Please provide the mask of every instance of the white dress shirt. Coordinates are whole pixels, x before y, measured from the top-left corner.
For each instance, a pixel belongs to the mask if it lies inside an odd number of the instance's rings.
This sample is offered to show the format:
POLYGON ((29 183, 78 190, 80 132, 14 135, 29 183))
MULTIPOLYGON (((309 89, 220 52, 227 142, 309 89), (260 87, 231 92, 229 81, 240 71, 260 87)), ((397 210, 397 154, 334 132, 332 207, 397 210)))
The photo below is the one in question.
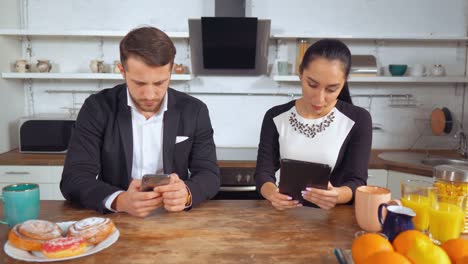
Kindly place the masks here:
MULTIPOLYGON (((163 138, 163 119, 164 113, 167 109, 167 91, 164 97, 159 111, 148 119, 144 115, 139 112, 130 96, 127 87, 127 105, 131 108, 133 140, 133 157, 131 175, 133 179, 141 179, 144 174, 163 174, 163 154, 162 150, 163 138)), ((107 209, 114 211, 111 207, 114 200, 122 191, 117 191, 106 198, 104 202, 107 209)))

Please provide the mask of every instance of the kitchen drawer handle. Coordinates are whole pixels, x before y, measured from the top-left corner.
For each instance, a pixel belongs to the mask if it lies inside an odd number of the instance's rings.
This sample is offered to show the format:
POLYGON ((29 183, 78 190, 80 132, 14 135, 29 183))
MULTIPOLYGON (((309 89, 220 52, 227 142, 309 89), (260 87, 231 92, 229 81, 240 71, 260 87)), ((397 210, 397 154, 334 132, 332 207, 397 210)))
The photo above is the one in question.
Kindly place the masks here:
POLYGON ((10 175, 26 175, 30 174, 29 172, 13 171, 9 171, 5 172, 5 174, 10 175))
POLYGON ((239 192, 250 191, 256 191, 256 187, 254 186, 221 186, 220 189, 220 191, 239 192))

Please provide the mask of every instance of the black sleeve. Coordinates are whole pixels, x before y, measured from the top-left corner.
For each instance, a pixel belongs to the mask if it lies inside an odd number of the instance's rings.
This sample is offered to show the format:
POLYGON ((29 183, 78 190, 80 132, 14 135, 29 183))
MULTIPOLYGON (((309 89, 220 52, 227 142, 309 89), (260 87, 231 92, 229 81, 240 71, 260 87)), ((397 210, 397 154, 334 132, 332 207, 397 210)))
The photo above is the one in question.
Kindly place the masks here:
POLYGON ((372 141, 372 122, 370 114, 365 110, 361 111, 359 120, 355 124, 350 133, 350 138, 345 150, 342 163, 340 166, 342 168, 343 178, 341 186, 347 186, 353 191, 353 197, 351 201, 353 201, 356 188, 366 184, 368 176, 368 165, 370 157, 372 141))
POLYGON ((213 138, 213 131, 210 120, 208 110, 205 104, 203 104, 197 116, 197 121, 192 148, 189 159, 189 169, 191 173, 191 178, 185 181, 192 195, 192 206, 195 206, 202 202, 215 196, 219 189, 220 183, 219 169, 217 165, 216 150, 213 138))
POLYGON ((272 110, 270 109, 265 115, 262 125, 256 165, 256 169, 254 177, 256 182, 257 190, 260 191, 262 186, 267 182, 271 182, 276 184, 276 179, 275 175, 276 171, 280 168, 280 164, 279 139, 279 134, 273 120, 272 110))
POLYGON ((102 213, 109 212, 104 205, 104 199, 111 194, 121 189, 96 179, 101 170, 100 162, 101 160, 101 149, 102 145, 106 119, 104 113, 97 100, 94 100, 95 97, 91 97, 86 100, 81 109, 77 118, 73 132, 71 137, 60 184, 60 188, 63 195, 67 200, 85 207, 90 208, 102 213))

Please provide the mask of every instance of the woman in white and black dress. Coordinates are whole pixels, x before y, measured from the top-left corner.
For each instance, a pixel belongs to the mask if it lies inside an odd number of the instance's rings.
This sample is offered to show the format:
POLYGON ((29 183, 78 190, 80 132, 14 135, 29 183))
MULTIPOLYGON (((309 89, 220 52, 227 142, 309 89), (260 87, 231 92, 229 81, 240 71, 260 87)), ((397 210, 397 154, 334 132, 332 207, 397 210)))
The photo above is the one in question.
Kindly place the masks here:
POLYGON ((299 71, 302 89, 302 97, 282 105, 275 106, 266 112, 262 125, 255 177, 257 186, 263 197, 270 201, 274 207, 280 210, 302 206, 299 202, 284 194, 280 194, 276 182, 275 173, 280 167, 280 159, 291 159, 328 164, 332 169, 327 191, 308 187, 302 193, 304 199, 324 209, 330 209, 339 204, 344 204, 352 202, 356 188, 366 184, 368 175, 367 171, 372 139, 372 123, 370 115, 366 110, 352 104, 347 82, 351 66, 351 53, 347 46, 341 41, 332 39, 322 39, 310 46, 307 50, 300 65, 299 71))

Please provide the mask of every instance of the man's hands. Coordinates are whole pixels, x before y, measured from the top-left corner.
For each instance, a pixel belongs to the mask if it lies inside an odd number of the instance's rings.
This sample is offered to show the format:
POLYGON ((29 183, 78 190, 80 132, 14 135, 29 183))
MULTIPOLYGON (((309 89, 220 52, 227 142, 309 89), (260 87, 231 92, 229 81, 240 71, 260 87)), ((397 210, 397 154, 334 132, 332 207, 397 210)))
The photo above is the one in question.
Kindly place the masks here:
POLYGON ((114 201, 113 208, 120 212, 125 212, 138 217, 145 217, 155 210, 163 205, 166 210, 171 211, 181 211, 185 208, 189 194, 188 189, 183 181, 179 179, 177 174, 174 173, 170 175, 170 183, 167 185, 155 187, 153 191, 147 192, 140 192, 141 180, 135 179, 131 182, 127 191, 120 193, 114 201))
POLYGON ((151 192, 140 192, 141 180, 135 179, 131 182, 127 191, 120 193, 114 201, 115 203, 115 209, 120 212, 126 212, 131 215, 141 217, 145 217, 153 211, 158 208, 162 205, 163 199, 161 194, 153 191, 151 192))
POLYGON ((180 180, 177 174, 174 173, 170 175, 170 184, 156 187, 154 188, 154 192, 158 193, 162 193, 164 208, 169 211, 180 211, 184 210, 187 203, 189 194, 188 189, 184 182, 185 181, 180 180))

